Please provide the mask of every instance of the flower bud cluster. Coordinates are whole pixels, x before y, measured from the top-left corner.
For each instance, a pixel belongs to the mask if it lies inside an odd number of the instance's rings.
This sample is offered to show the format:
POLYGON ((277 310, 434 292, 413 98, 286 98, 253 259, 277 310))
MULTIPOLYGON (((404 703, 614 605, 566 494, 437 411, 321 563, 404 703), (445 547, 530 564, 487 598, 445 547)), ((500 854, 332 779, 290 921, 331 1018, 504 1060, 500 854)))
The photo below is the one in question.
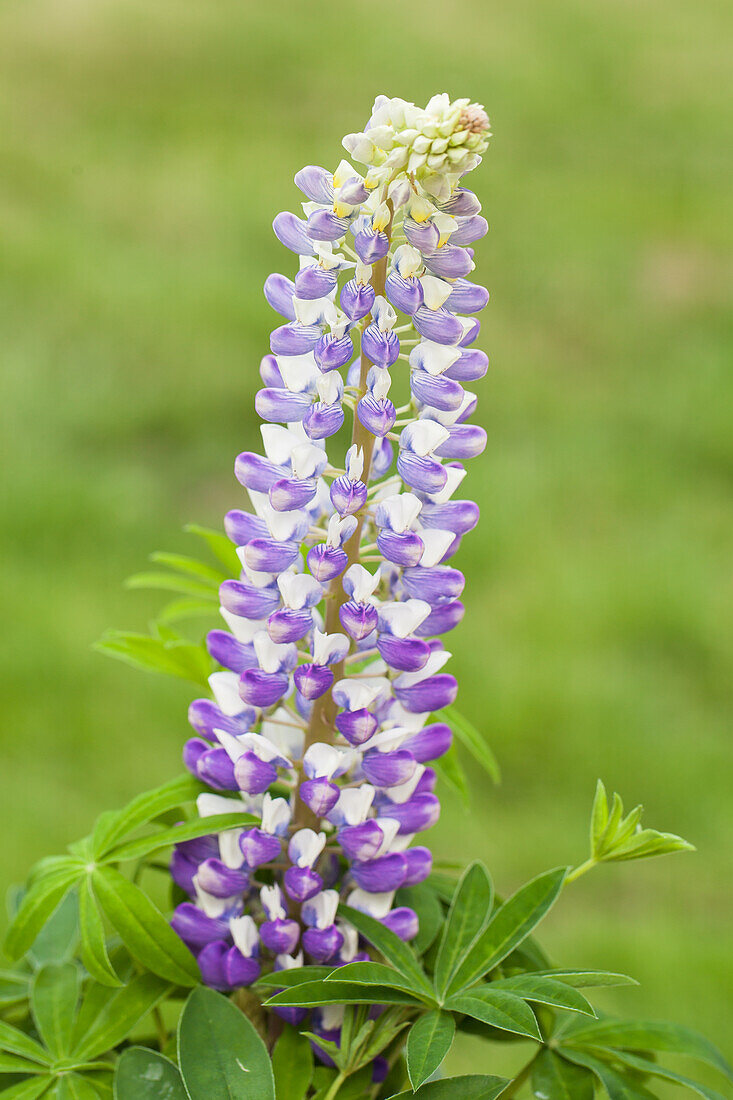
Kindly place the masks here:
POLYGON ((197 957, 205 981, 224 991, 251 983, 264 969, 287 969, 307 962, 337 965, 367 956, 354 929, 337 912, 340 900, 369 913, 408 941, 419 931, 416 913, 399 901, 398 890, 422 882, 431 870, 431 853, 420 837, 440 816, 432 763, 451 746, 451 729, 434 715, 455 700, 457 688, 443 639, 463 618, 463 574, 448 563, 478 519, 478 506, 458 495, 468 459, 482 453, 487 434, 471 420, 477 397, 464 387, 485 375, 489 360, 474 346, 488 293, 472 280, 474 243, 488 230, 475 195, 460 182, 486 147, 489 123, 481 107, 436 95, 425 108, 379 96, 365 132, 343 140, 355 159, 370 166, 364 176, 345 160, 332 172, 311 165, 296 174, 304 215, 278 214, 274 233, 299 259, 294 278, 273 274, 265 282, 266 299, 281 317, 259 370, 263 384, 254 401, 261 419, 262 453, 244 452, 236 459, 235 475, 248 494, 251 510, 229 511, 224 524, 241 560, 241 574, 220 587, 223 628, 208 634, 208 650, 221 668, 210 676, 212 698, 195 700, 188 715, 196 735, 185 745, 185 765, 210 789, 197 800, 202 817, 239 809, 259 822, 178 846, 171 862, 172 877, 191 899, 178 906, 172 924, 197 957), (392 384, 408 398, 397 408, 392 384), (341 442, 348 412, 350 439, 341 442))

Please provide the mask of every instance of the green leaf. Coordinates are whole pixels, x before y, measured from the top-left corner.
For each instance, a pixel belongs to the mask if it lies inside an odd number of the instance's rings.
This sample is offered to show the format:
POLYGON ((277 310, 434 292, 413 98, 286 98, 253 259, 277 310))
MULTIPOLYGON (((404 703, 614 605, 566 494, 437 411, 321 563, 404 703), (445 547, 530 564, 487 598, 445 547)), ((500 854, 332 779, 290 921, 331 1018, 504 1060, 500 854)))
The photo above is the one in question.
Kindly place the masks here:
POLYGON ((695 846, 675 834, 661 832, 651 829, 643 829, 633 834, 632 838, 622 844, 603 857, 605 862, 615 862, 635 860, 674 853, 680 851, 695 851, 695 846))
POLYGON ((443 911, 436 892, 425 882, 416 885, 402 888, 398 890, 395 899, 395 905, 411 907, 417 914, 419 922, 419 929, 418 934, 412 942, 411 946, 418 956, 423 955, 431 946, 435 940, 443 924, 443 911))
POLYGON ((393 932, 371 916, 345 905, 340 905, 338 911, 340 916, 354 927, 370 943, 379 951, 388 962, 413 982, 416 988, 420 988, 431 997, 433 989, 411 948, 393 932))
POLYGON ((122 984, 109 959, 104 928, 90 879, 86 877, 81 884, 79 898, 80 906, 81 956, 85 967, 92 978, 105 985, 118 986, 122 984))
POLYGON ((206 617, 218 617, 218 610, 212 602, 194 598, 181 597, 166 604, 157 616, 156 621, 158 625, 165 625, 193 618, 206 617))
POLYGON ((156 564, 163 565, 175 571, 200 579, 218 592, 219 586, 228 579, 228 575, 192 557, 163 551, 156 551, 150 554, 150 560, 156 564))
POLYGON ((415 1091, 435 1073, 447 1055, 452 1045, 455 1033, 455 1020, 449 1013, 434 1010, 420 1017, 412 1026, 409 1032, 406 1047, 406 1060, 409 1079, 415 1091))
POLYGON ((31 1009, 38 1032, 53 1058, 57 1060, 68 1054, 79 995, 80 977, 77 966, 71 962, 58 964, 52 963, 41 968, 36 974, 31 987, 31 1009))
POLYGON ((73 891, 68 893, 42 928, 29 953, 32 962, 40 966, 46 963, 55 963, 67 961, 73 954, 78 941, 79 908, 77 895, 73 891))
POLYGON ((102 1074, 98 1072, 93 1074, 88 1073, 88 1079, 92 1081, 100 1097, 104 1100, 114 1100, 113 1093, 113 1081, 109 1072, 102 1074))
POLYGON ((274 1078, 267 1050, 252 1024, 227 998, 205 987, 199 987, 192 992, 183 1011, 179 1026, 179 1058, 181 1071, 190 1100, 275 1100, 274 1078))
POLYGON ((3 1100, 35 1100, 45 1094, 51 1083, 51 1078, 48 1076, 23 1081, 10 1087, 1 1093, 3 1100))
POLYGON ((195 819, 128 842, 108 852, 104 858, 106 862, 122 862, 139 859, 161 849, 189 840, 259 823, 261 819, 245 812, 243 804, 232 798, 232 806, 242 805, 242 810, 226 814, 213 815, 209 817, 195 819))
POLYGON ((153 973, 177 985, 192 986, 200 980, 199 968, 190 952, 146 894, 112 867, 106 867, 92 873, 93 888, 106 915, 135 959, 153 973))
POLYGON ((677 835, 639 827, 643 808, 638 805, 625 817, 622 798, 615 792, 610 810, 605 787, 602 781, 598 780, 591 816, 590 841, 591 860, 597 862, 618 862, 652 857, 684 850, 694 850, 693 846, 677 835))
POLYGON ((655 1100, 652 1094, 636 1081, 626 1078, 601 1060, 585 1052, 574 1050, 570 1051, 563 1047, 562 1052, 563 1056, 575 1064, 589 1069, 595 1076, 605 1089, 610 1100, 655 1100))
POLYGON ((93 647, 98 651, 121 660, 135 668, 169 675, 193 682, 198 686, 208 687, 208 678, 215 665, 203 646, 183 640, 177 641, 167 641, 144 634, 120 631, 107 631, 93 647))
POLYGON ((588 1070, 568 1062, 547 1049, 542 1051, 534 1061, 532 1067, 532 1087, 535 1100, 593 1100, 595 1092, 593 1074, 588 1070))
POLYGON ((184 774, 152 790, 143 793, 136 797, 122 810, 104 814, 98 819, 92 834, 93 851, 96 858, 100 858, 107 854, 119 841, 141 826, 168 812, 194 800, 206 787, 188 774, 184 774))
POLYGON ((10 1073, 41 1074, 46 1073, 47 1067, 42 1066, 16 1054, 0 1051, 0 1074, 10 1073))
POLYGON ((614 1058, 624 1063, 630 1067, 642 1073, 652 1075, 684 1086, 697 1093, 706 1100, 726 1100, 721 1094, 709 1087, 661 1066, 655 1061, 625 1052, 614 1051, 614 1058))
POLYGON ((99 1093, 91 1081, 77 1073, 70 1073, 58 1077, 55 1090, 51 1095, 57 1100, 99 1100, 99 1093))
POLYGON ((306 1006, 310 1007, 335 1004, 384 1004, 419 1005, 417 998, 392 987, 367 985, 340 981, 327 980, 301 984, 273 995, 265 1003, 266 1007, 285 1006, 306 1006))
POLYGON ((490 776, 496 785, 500 782, 500 771, 498 762, 479 731, 462 715, 452 705, 435 712, 436 717, 450 725, 456 737, 490 776))
POLYGON ((218 603, 218 591, 209 584, 193 578, 173 573, 150 571, 133 574, 125 580, 125 587, 129 589, 147 589, 176 592, 187 596, 218 603))
POLYGON ((493 901, 493 886, 486 868, 479 862, 475 862, 467 868, 458 884, 444 928, 434 972, 435 988, 441 996, 445 994, 455 973, 466 957, 474 940, 485 928, 490 918, 493 901))
POLYGON ((603 1047, 636 1050, 650 1050, 688 1055, 714 1067, 733 1080, 733 1071, 725 1059, 711 1042, 694 1030, 673 1023, 606 1019, 579 1025, 573 1028, 563 1040, 564 1045, 603 1047))
POLYGON ((571 986, 548 977, 540 977, 531 973, 491 982, 491 988, 515 993, 525 1000, 596 1017, 594 1009, 584 996, 571 986))
POLYGON ((313 1055, 310 1043, 292 1027, 286 1027, 275 1045, 272 1056, 272 1066, 275 1084, 275 1092, 278 1100, 305 1100, 313 1075, 313 1055))
POLYGON ((18 912, 7 933, 4 945, 4 949, 9 958, 14 960, 25 954, 35 941, 43 926, 79 877, 79 866, 76 861, 69 859, 64 867, 59 867, 35 882, 24 896, 18 912))
POLYGON ((124 987, 113 993, 97 1016, 91 1028, 81 1037, 72 1053, 79 1060, 90 1061, 109 1051, 129 1036, 131 1031, 163 998, 169 991, 169 984, 152 974, 142 974, 135 977, 124 987))
POLYGON ((360 1069, 357 1073, 350 1075, 340 1088, 337 1096, 337 1100, 363 1100, 370 1095, 369 1089, 371 1084, 372 1072, 372 1065, 360 1069))
POLYGON ((563 969, 551 969, 531 972, 533 977, 547 977, 555 979, 575 988, 594 987, 635 986, 639 984, 636 980, 626 975, 603 971, 563 969))
POLYGON ((590 848, 591 854, 595 859, 599 858, 600 844, 608 825, 609 813, 607 796, 605 786, 601 779, 598 779, 591 815, 590 840, 590 848))
POLYGON ((452 788, 460 797, 465 806, 470 805, 470 791, 467 779, 454 745, 453 744, 443 756, 432 761, 431 766, 436 772, 440 780, 452 788))
POLYGON ((463 1075, 425 1084, 416 1093, 405 1091, 393 1096, 389 1100, 412 1100, 416 1096, 421 1100, 481 1100, 495 1100, 510 1082, 506 1079, 494 1076, 478 1075, 463 1075))
POLYGON ((287 970, 275 971, 262 975, 256 983, 256 987, 273 987, 279 989, 291 988, 298 985, 316 981, 323 981, 335 972, 333 967, 325 966, 303 966, 287 970))
POLYGON ((326 978, 326 982, 336 981, 352 983, 360 985, 378 986, 400 990, 410 993, 417 997, 425 996, 422 987, 416 988, 415 983, 405 977, 398 971, 388 965, 367 961, 359 961, 341 966, 333 970, 326 978))
POLYGON ((22 970, 0 970, 0 1008, 7 1007, 26 1000, 29 996, 31 977, 30 972, 22 970))
MULTIPOLYGON (((72 1049, 76 1049, 84 1040, 88 1032, 96 1026, 97 1019, 105 1010, 107 1004, 113 998, 120 987, 114 988, 90 980, 85 986, 83 997, 75 1022, 72 1039, 72 1049)), ((125 975, 126 979, 130 980, 133 975, 125 975)), ((120 954, 119 950, 115 954, 120 954)))
POLYGON ((114 1100, 188 1100, 181 1076, 176 1066, 168 1059, 159 1053, 144 1047, 134 1046, 126 1049, 118 1060, 114 1082, 114 1100))
POLYGON ((441 900, 449 905, 452 901, 456 889, 458 884, 456 878, 448 874, 433 870, 425 881, 428 886, 434 891, 441 900))
POLYGON ((235 547, 225 534, 196 524, 187 524, 184 529, 188 533, 194 534, 203 539, 216 558, 224 565, 228 577, 238 577, 241 571, 241 564, 235 547))
POLYGON ((510 992, 495 991, 488 985, 449 997, 445 1004, 445 1008, 469 1016, 495 1028, 531 1038, 541 1040, 541 1036, 534 1013, 520 997, 510 992))
POLYGON ((494 912, 488 925, 473 944, 471 952, 455 973, 449 987, 450 993, 470 986, 504 959, 526 938, 543 918, 555 902, 561 890, 567 868, 558 868, 539 875, 522 887, 494 912))
POLYGON ((45 1066, 50 1063, 49 1055, 39 1043, 23 1032, 4 1021, 0 1021, 0 1050, 14 1054, 30 1061, 45 1066))

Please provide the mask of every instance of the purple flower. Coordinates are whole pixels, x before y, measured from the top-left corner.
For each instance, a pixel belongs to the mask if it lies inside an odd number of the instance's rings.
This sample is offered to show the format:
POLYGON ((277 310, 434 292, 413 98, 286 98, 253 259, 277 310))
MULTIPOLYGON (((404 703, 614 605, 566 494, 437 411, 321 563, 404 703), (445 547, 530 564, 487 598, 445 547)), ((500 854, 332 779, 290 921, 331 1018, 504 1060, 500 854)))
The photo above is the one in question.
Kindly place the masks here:
MULTIPOLYGON (((281 212, 273 223, 277 238, 300 259, 288 274, 271 274, 264 283, 265 299, 279 316, 258 369, 263 386, 254 397, 262 443, 236 457, 235 477, 248 495, 249 512, 235 507, 225 515, 225 529, 239 564, 219 588, 221 623, 207 634, 207 649, 218 668, 209 678, 211 697, 194 700, 188 714, 194 733, 183 748, 186 768, 207 788, 196 800, 201 817, 241 813, 242 825, 175 847, 170 876, 190 898, 173 913, 172 926, 196 957, 205 983, 226 993, 251 984, 262 973, 312 964, 340 965, 370 956, 354 928, 336 917, 340 899, 370 914, 406 941, 415 937, 420 923, 413 909, 393 904, 395 890, 423 882, 433 866, 429 849, 413 841, 440 817, 434 762, 450 750, 451 728, 429 718, 456 698, 457 682, 443 667, 449 658, 439 639, 463 617, 464 574, 446 564, 478 520, 477 504, 457 497, 467 459, 482 453, 487 434, 473 420, 477 398, 462 387, 487 373, 487 355, 473 347, 489 293, 469 278, 475 263, 472 245, 488 228, 464 176, 486 145, 483 110, 471 105, 479 127, 438 153, 433 135, 396 136, 381 98, 365 130, 345 137, 345 149, 367 166, 365 176, 342 160, 334 172, 311 164, 296 174, 306 218, 281 212)), ((330 1013, 316 1010, 309 1025, 315 1035, 339 1040, 339 1026, 330 1013)), ((288 1023, 303 1024, 308 1009, 284 1008, 277 1011, 288 1023)), ((397 116, 420 120, 424 113, 395 101, 397 116)), ((387 1067, 375 1063, 374 1081, 382 1081, 387 1067)))

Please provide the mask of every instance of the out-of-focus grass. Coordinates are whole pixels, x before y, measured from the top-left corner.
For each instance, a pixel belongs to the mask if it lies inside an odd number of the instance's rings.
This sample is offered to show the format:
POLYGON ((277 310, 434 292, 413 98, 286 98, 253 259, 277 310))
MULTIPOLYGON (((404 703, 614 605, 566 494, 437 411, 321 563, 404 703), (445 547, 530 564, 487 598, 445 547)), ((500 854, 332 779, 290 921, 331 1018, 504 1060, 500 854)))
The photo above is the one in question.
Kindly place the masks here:
POLYGON ((484 857, 504 892, 548 865, 582 859, 588 810, 597 775, 647 807, 648 823, 689 836, 700 854, 599 872, 573 887, 547 925, 547 939, 562 962, 628 970, 644 983, 608 1003, 697 1025, 724 1044, 731 1036, 730 726, 733 661, 730 492, 733 470, 731 335, 726 299, 732 224, 724 215, 731 166, 726 132, 731 8, 721 0, 590 3, 585 0, 387 4, 286 3, 6 0, 0 16, 0 270, 3 593, 3 882, 21 879, 32 861, 85 831, 95 814, 178 770, 189 689, 119 668, 90 651, 91 642, 109 625, 140 627, 156 605, 147 595, 122 593, 120 582, 156 547, 183 549, 183 522, 214 523, 242 498, 230 472, 234 454, 257 441, 252 398, 271 320, 260 293, 265 274, 291 262, 269 232, 273 213, 298 203, 291 175, 305 162, 336 164, 340 134, 362 127, 375 92, 422 100, 442 89, 486 102, 497 135, 476 180, 492 230, 477 252, 480 274, 493 292, 481 342, 493 359, 479 408, 490 442, 466 484, 482 505, 482 524, 460 553, 469 580, 467 620, 449 641, 461 681, 461 706, 485 730, 503 765, 504 785, 496 791, 477 776, 471 812, 448 800, 434 846, 446 858, 484 857))

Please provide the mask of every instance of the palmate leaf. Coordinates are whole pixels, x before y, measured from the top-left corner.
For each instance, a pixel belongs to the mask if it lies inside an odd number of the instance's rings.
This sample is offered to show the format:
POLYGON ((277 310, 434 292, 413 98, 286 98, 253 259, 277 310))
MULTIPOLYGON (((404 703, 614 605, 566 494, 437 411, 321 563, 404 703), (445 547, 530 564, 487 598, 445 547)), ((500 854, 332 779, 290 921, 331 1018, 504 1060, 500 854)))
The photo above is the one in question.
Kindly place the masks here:
POLYGON ((491 982, 489 989, 515 993, 524 1000, 595 1017, 596 1013, 587 999, 574 988, 560 981, 547 977, 538 977, 533 972, 491 982))
POLYGON ((539 875, 523 886, 494 912, 487 927, 476 939, 467 958, 459 965, 449 985, 449 992, 453 993, 468 988, 509 955, 532 931, 547 913, 557 899, 565 878, 566 868, 558 868, 539 875))
POLYGON ((99 1100, 99 1092, 89 1079, 77 1073, 69 1073, 56 1078, 55 1090, 53 1094, 54 1100, 99 1100))
POLYGON ((726 1100, 721 1094, 709 1087, 661 1066, 657 1062, 626 1052, 614 1051, 614 1058, 624 1063, 634 1070, 682 1085, 697 1093, 706 1100, 726 1100))
POLYGON ((32 1063, 36 1063, 40 1066, 48 1066, 51 1060, 47 1051, 35 1040, 23 1032, 4 1021, 0 1021, 0 1050, 17 1056, 32 1063))
POLYGON ((80 975, 78 967, 72 962, 57 964, 48 964, 40 969, 35 976, 31 989, 31 1007, 33 1018, 40 1036, 53 1059, 58 1060, 69 1053, 80 987, 80 975))
POLYGON ((203 986, 194 990, 186 1003, 179 1023, 178 1042, 180 1068, 189 1100, 275 1100, 274 1078, 267 1049, 253 1026, 244 1014, 224 996, 203 986))
POLYGON ((325 981, 330 982, 335 981, 353 983, 359 985, 379 986, 406 992, 420 998, 425 995, 422 988, 393 968, 384 964, 366 961, 345 964, 335 969, 328 975, 325 981))
POLYGON ((0 970, 0 1009, 15 1005, 28 999, 32 977, 30 970, 0 970))
POLYGON ((266 1007, 288 1006, 315 1007, 320 1005, 353 1004, 395 1004, 419 1007, 420 1003, 415 996, 392 987, 360 984, 343 981, 325 980, 301 984, 277 993, 264 1002, 266 1007))
POLYGON ((192 682, 198 686, 208 687, 208 678, 215 666, 203 645, 189 642, 184 639, 168 640, 141 633, 109 630, 93 645, 97 651, 116 658, 139 669, 166 674, 192 682))
POLYGON ((193 801, 206 787, 192 776, 188 774, 184 774, 154 789, 140 794, 121 810, 104 813, 98 820, 92 833, 93 851, 96 859, 100 859, 109 853, 116 844, 140 827, 152 821, 161 815, 193 801))
MULTIPOLYGON (((259 824, 261 819, 245 812, 243 808, 230 814, 213 815, 205 818, 198 818, 128 842, 111 850, 104 858, 105 863, 130 861, 142 858, 156 851, 193 839, 232 829, 259 824)), ((231 799, 233 808, 244 804, 231 799)))
POLYGON ((41 1074, 46 1072, 47 1068, 18 1055, 11 1053, 0 1051, 0 1074, 11 1073, 41 1074))
POLYGON ((547 977, 561 982, 574 988, 633 986, 640 984, 636 980, 626 975, 605 971, 562 969, 550 969, 532 972, 533 978, 547 977))
POLYGON ((206 583, 217 592, 220 585, 229 577, 220 570, 189 556, 163 551, 155 551, 149 555, 150 560, 156 564, 163 565, 176 572, 197 578, 206 583))
POLYGON ((408 1091, 393 1095, 389 1100, 413 1100, 415 1096, 420 1100, 496 1100, 509 1083, 507 1079, 495 1076, 479 1075, 463 1075, 425 1084, 415 1093, 408 1091))
POLYGON ((210 601, 192 597, 182 597, 168 602, 158 613, 156 621, 159 627, 168 625, 185 620, 202 617, 217 620, 219 613, 216 604, 210 601))
POLYGON ((289 1027, 284 1029, 274 1048, 272 1056, 272 1066, 275 1084, 275 1092, 278 1100, 305 1100, 313 1075, 313 1053, 309 1041, 294 1028, 289 1027))
POLYGON ((455 1034, 455 1020, 449 1012, 433 1010, 420 1017, 410 1028, 406 1046, 406 1063, 410 1081, 415 1091, 437 1071, 451 1048, 455 1034))
POLYGON ((115 987, 122 984, 109 959, 103 923, 90 879, 86 877, 81 883, 79 896, 80 904, 81 957, 85 967, 92 978, 104 985, 115 987))
POLYGON ((432 997, 433 989, 411 948, 393 932, 375 919, 360 911, 345 905, 339 905, 338 914, 350 924, 370 943, 379 951, 388 962, 413 982, 416 988, 421 988, 425 994, 432 997))
POLYGON ((604 783, 598 779, 591 815, 590 838, 590 855, 593 862, 617 862, 634 860, 686 850, 694 850, 693 846, 677 835, 650 829, 642 829, 640 825, 643 809, 640 804, 625 816, 622 798, 615 792, 610 807, 604 783))
POLYGON ((540 1041, 541 1035, 533 1012, 521 997, 507 991, 495 991, 490 984, 464 993, 452 995, 445 1003, 445 1009, 467 1015, 496 1029, 520 1035, 540 1041))
POLYGON ((147 895, 112 867, 105 867, 92 872, 92 885, 104 912, 134 958, 154 974, 175 984, 191 987, 197 984, 200 979, 198 966, 191 954, 147 895))
POLYGON ((532 1066, 532 1087, 535 1100, 593 1100, 595 1089, 592 1071, 564 1060, 549 1049, 545 1049, 535 1059, 532 1066))
POLYGON ((33 944, 46 922, 78 878, 82 869, 80 862, 70 857, 64 857, 62 861, 57 862, 49 873, 36 880, 24 896, 19 909, 6 935, 4 949, 10 960, 16 960, 26 953, 33 944))
POLYGON ((431 762, 431 766, 436 772, 440 781, 450 787, 458 794, 465 806, 470 805, 470 790, 467 778, 456 751, 455 745, 451 745, 447 752, 431 762))
POLYGON ((433 890, 440 900, 449 905, 451 904, 458 882, 456 878, 444 872, 433 870, 425 881, 425 883, 428 887, 433 890))
POLYGON ((121 1056, 116 1067, 114 1083, 114 1100, 188 1100, 181 1076, 176 1065, 159 1053, 144 1047, 134 1046, 126 1049, 121 1056))
POLYGON ((412 886, 404 887, 397 891, 395 898, 395 906, 406 906, 414 910, 418 916, 419 930, 417 936, 410 943, 418 956, 422 956, 431 947, 443 925, 443 910, 436 892, 426 883, 422 883, 412 886))
POLYGON ((627 1049, 633 1051, 648 1050, 686 1055, 711 1065, 729 1078, 733 1080, 733 1069, 712 1043, 694 1030, 666 1022, 604 1019, 590 1022, 578 1021, 562 1033, 563 1047, 586 1047, 618 1049, 627 1049))
POLYGON ((497 785, 500 781, 500 769, 495 757, 479 731, 462 715, 452 705, 435 712, 436 718, 450 725, 456 738, 460 741, 497 785))
POLYGON ((435 966, 434 977, 436 991, 442 996, 448 988, 453 977, 466 956, 473 941, 489 922, 493 900, 493 887, 488 873, 481 862, 475 862, 468 867, 458 884, 444 928, 435 966))
POLYGON ((42 966, 47 963, 57 963, 64 962, 71 958, 77 945, 79 936, 79 900, 75 891, 71 891, 62 900, 40 931, 28 953, 29 959, 34 966, 42 966))
POLYGON ((334 968, 327 966, 303 966, 287 970, 275 971, 262 975, 255 984, 256 988, 262 988, 273 987, 279 989, 285 989, 300 985, 324 980, 334 973, 334 968))
POLYGON ((193 523, 185 526, 184 530, 203 539, 214 556, 221 562, 225 569, 227 577, 238 577, 242 567, 234 545, 225 534, 193 523))
POLYGON ((132 589, 151 589, 176 592, 191 597, 210 601, 218 604, 218 596, 217 589, 207 582, 185 575, 153 571, 147 571, 132 575, 125 580, 125 587, 132 589))
POLYGON ((47 1090, 48 1090, 51 1078, 46 1076, 39 1078, 34 1078, 20 1082, 2 1091, 3 1100, 38 1100, 44 1093, 48 1096, 47 1090))
POLYGON ((657 1100, 654 1096, 642 1085, 638 1081, 627 1078, 602 1060, 585 1051, 577 1050, 569 1050, 563 1047, 562 1051, 563 1057, 575 1064, 591 1071, 606 1091, 610 1100, 657 1100))
POLYGON ((129 1036, 132 1029, 170 992, 170 984, 152 974, 139 974, 125 986, 112 994, 98 1014, 92 1026, 80 1039, 72 1052, 75 1058, 84 1061, 90 1061, 109 1051, 129 1036))

